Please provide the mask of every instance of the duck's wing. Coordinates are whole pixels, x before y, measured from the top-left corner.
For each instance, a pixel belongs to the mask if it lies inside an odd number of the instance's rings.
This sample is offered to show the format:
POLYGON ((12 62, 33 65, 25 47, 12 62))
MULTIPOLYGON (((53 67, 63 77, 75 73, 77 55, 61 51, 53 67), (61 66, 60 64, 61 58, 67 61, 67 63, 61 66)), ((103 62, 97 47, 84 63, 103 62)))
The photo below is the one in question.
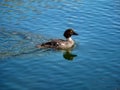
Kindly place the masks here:
POLYGON ((62 41, 63 42, 65 41, 61 39, 54 39, 56 40, 52 40, 48 42, 41 44, 42 47, 49 48, 58 48, 62 41))

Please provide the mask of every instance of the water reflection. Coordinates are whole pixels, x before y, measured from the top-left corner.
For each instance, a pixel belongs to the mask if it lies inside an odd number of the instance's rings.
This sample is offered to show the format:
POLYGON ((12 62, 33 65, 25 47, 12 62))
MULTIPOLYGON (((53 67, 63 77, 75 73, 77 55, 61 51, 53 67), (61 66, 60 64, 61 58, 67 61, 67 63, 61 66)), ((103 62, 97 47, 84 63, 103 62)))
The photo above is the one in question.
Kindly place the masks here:
POLYGON ((67 60, 68 60, 72 61, 77 55, 71 53, 71 51, 67 51, 63 53, 63 57, 67 60))

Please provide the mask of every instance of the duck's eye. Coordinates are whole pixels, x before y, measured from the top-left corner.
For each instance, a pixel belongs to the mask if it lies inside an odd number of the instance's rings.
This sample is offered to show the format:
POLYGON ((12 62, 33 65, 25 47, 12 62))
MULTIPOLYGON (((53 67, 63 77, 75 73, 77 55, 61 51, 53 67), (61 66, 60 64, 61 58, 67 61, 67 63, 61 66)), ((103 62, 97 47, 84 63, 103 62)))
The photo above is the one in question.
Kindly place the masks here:
POLYGON ((72 34, 73 32, 71 29, 70 33, 72 34))

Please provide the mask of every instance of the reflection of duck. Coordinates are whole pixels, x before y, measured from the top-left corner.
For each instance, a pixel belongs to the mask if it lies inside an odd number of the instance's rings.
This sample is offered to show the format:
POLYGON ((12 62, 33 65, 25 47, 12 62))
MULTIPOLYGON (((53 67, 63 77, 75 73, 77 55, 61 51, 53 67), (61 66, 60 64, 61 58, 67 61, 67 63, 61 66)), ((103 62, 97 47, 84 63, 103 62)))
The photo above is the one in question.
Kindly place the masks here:
POLYGON ((63 55, 64 58, 68 60, 73 60, 74 58, 74 57, 78 56, 69 52, 71 51, 66 51, 63 55))
POLYGON ((66 49, 70 48, 74 46, 74 42, 71 37, 73 35, 79 35, 72 30, 74 29, 67 29, 64 33, 64 38, 65 36, 66 40, 58 39, 52 40, 48 42, 38 45, 37 44, 37 48, 48 48, 61 49, 66 49))

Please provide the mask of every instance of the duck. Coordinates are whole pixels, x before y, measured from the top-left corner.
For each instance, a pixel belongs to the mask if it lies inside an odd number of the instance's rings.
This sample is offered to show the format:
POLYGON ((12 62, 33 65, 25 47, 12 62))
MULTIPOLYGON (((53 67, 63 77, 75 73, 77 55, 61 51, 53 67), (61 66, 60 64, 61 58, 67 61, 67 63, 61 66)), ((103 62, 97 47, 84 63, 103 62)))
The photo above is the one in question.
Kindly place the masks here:
POLYGON ((35 47, 40 48, 52 48, 56 49, 65 50, 69 49, 73 47, 75 43, 73 39, 70 37, 73 35, 79 35, 72 29, 70 28, 66 30, 65 31, 63 35, 66 39, 65 40, 61 39, 54 39, 44 43, 40 44, 39 44, 35 47))

